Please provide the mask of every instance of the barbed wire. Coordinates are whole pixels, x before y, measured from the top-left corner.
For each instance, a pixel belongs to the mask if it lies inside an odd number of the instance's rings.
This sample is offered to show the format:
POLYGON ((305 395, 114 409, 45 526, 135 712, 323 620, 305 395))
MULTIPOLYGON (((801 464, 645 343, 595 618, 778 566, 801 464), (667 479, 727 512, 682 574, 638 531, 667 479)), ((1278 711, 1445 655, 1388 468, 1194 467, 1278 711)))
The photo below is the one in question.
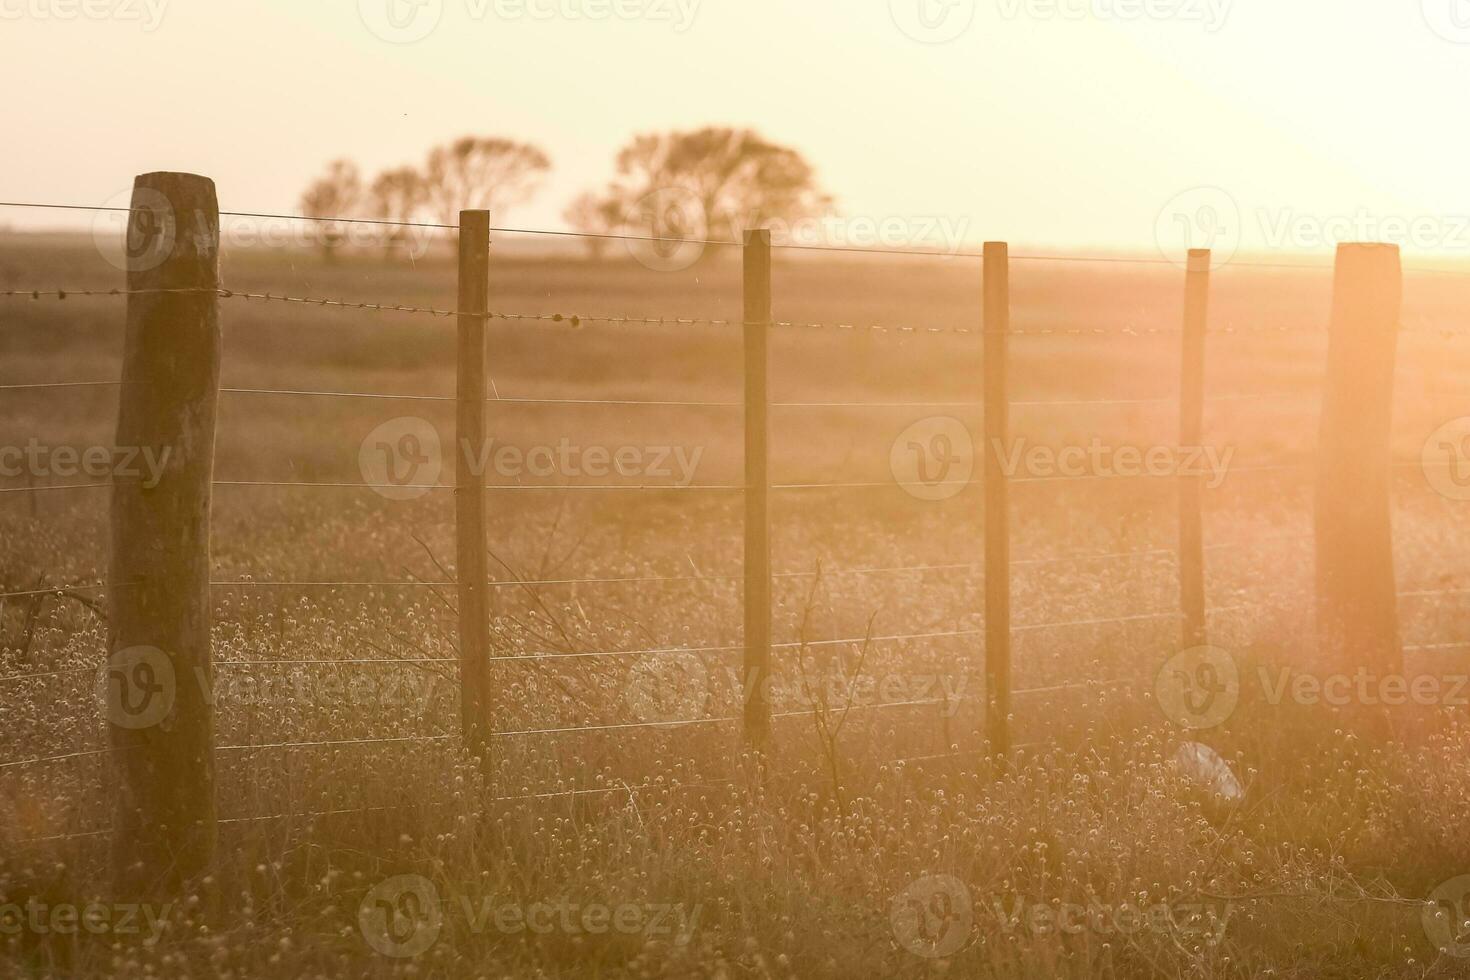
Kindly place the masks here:
MULTIPOLYGON (((438 319, 478 318, 489 320, 564 323, 576 328, 589 323, 656 326, 765 326, 784 329, 832 330, 850 332, 974 336, 996 333, 1019 337, 1082 336, 1182 336, 1181 328, 1127 325, 1119 327, 1041 327, 990 332, 981 327, 927 326, 788 321, 750 322, 734 319, 676 316, 648 316, 571 313, 530 314, 504 311, 470 312, 414 305, 301 296, 207 287, 141 289, 16 289, 0 291, 0 298, 52 299, 63 300, 74 297, 113 297, 153 294, 213 293, 221 298, 267 303, 274 302, 371 312, 422 315, 438 319)), ((1206 335, 1241 335, 1255 333, 1326 334, 1326 326, 1306 327, 1281 324, 1245 326, 1228 325, 1207 327, 1206 335)), ((1470 330, 1458 331, 1448 328, 1400 328, 1393 332, 1400 334, 1441 334, 1445 336, 1470 336, 1470 330)))

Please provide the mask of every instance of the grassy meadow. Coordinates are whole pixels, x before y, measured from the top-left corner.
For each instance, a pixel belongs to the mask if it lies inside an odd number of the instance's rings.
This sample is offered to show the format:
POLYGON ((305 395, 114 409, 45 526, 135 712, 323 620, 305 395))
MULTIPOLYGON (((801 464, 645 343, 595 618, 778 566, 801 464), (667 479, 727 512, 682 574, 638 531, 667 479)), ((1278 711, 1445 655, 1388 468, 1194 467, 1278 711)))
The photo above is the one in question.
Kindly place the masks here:
MULTIPOLYGON (((1438 885, 1470 872, 1470 730, 1462 707, 1420 712, 1391 745, 1363 740, 1330 709, 1270 703, 1249 672, 1239 708, 1219 728, 1193 735, 1172 725, 1152 696, 1158 671, 1179 649, 1174 479, 1024 482, 1013 489, 1015 762, 999 772, 983 756, 983 497, 979 480, 944 499, 920 499, 894 477, 903 434, 951 417, 981 445, 980 266, 976 259, 776 253, 772 368, 773 517, 776 750, 772 776, 756 780, 740 750, 741 500, 742 457, 740 327, 727 324, 490 321, 491 437, 513 447, 627 448, 696 462, 688 489, 667 476, 494 473, 490 502, 496 754, 480 768, 458 746, 452 492, 396 500, 364 488, 233 485, 363 483, 364 444, 379 426, 409 416, 453 438, 454 319, 221 298, 224 350, 212 538, 220 838, 218 868, 168 909, 157 935, 5 928, 4 906, 108 901, 109 768, 95 678, 106 652, 107 490, 0 493, 0 593, 79 587, 73 595, 0 599, 0 975, 47 977, 914 977, 1409 978, 1470 976, 1469 904, 1428 905, 1438 885), (1198 739, 1229 760, 1245 791, 1229 804, 1204 791, 1173 763, 1180 741, 1198 739), (535 907, 554 907, 546 929, 516 927, 535 907), (401 400, 302 393, 400 394, 401 400)), ((1331 268, 1275 270, 1238 262, 1214 273, 1205 441, 1234 450, 1234 471, 1205 497, 1210 640, 1249 664, 1313 664, 1312 460, 1331 295, 1331 268)), ((1012 431, 1030 445, 1173 445, 1184 273, 1173 265, 1014 259, 1012 355, 1012 431)), ((1470 505, 1432 492, 1418 463, 1430 433, 1469 410, 1469 278, 1408 273, 1396 399, 1395 547, 1399 589, 1400 615, 1411 671, 1464 671, 1470 642, 1470 505)), ((119 389, 5 386, 118 379, 126 302, 122 298, 0 298, 0 446, 111 446, 119 389)), ((491 309, 509 313, 740 321, 739 252, 716 249, 680 272, 654 272, 616 248, 599 261, 499 236, 493 246, 491 309)), ((236 291, 453 308, 454 255, 442 241, 412 260, 385 250, 225 249, 224 286, 236 291)), ((80 235, 0 235, 0 290, 121 287, 117 259, 80 235)))

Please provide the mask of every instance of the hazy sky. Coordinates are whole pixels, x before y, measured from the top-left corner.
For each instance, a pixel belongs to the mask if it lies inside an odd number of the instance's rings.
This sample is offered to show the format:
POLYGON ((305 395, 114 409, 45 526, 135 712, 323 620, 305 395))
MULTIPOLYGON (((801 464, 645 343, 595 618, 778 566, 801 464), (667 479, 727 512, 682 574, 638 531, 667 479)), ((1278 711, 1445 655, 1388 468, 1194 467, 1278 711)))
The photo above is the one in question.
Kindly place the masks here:
MULTIPOLYGON (((1470 87, 1470 0, 582 0, 0 0, 0 133, 0 199, 99 204, 126 190, 135 172, 189 169, 215 178, 226 210, 295 210, 302 186, 334 157, 350 157, 367 170, 420 161, 431 144, 468 133, 505 135, 537 143, 551 155, 556 170, 536 200, 495 221, 560 229, 562 208, 576 192, 607 180, 617 148, 634 132, 717 123, 747 125, 807 153, 844 214, 946 241, 996 239, 1056 248, 1154 248, 1159 229, 1221 231, 1218 246, 1321 248, 1313 236, 1417 239, 1417 245, 1470 249, 1469 131, 1464 106, 1470 87)), ((0 224, 58 224, 60 218, 0 209, 0 224)), ((866 234, 862 222, 835 229, 840 237, 866 234)))

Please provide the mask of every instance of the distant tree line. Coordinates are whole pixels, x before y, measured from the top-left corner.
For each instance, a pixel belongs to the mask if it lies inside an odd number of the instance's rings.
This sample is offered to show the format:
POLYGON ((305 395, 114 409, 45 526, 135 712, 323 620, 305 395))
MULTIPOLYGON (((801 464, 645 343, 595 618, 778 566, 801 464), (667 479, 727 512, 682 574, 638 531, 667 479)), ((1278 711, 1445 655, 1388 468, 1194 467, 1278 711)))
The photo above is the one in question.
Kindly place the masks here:
MULTIPOLYGON (((615 157, 615 176, 603 189, 579 194, 563 215, 576 232, 595 237, 584 238, 590 256, 601 257, 617 235, 661 239, 737 239, 743 231, 776 221, 796 222, 828 213, 833 201, 819 188, 814 169, 798 151, 769 142, 751 130, 708 127, 697 130, 638 135, 615 157)), ((338 159, 304 191, 300 203, 303 214, 312 217, 377 218, 404 223, 456 223, 460 209, 489 209, 500 224, 505 213, 534 197, 552 167, 548 156, 536 146, 504 138, 467 136, 431 150, 421 167, 405 166, 384 171, 368 182, 352 162, 338 159)), ((317 237, 329 257, 345 241, 341 224, 323 221, 317 237)), ((390 243, 406 241, 405 228, 390 233, 390 243)))

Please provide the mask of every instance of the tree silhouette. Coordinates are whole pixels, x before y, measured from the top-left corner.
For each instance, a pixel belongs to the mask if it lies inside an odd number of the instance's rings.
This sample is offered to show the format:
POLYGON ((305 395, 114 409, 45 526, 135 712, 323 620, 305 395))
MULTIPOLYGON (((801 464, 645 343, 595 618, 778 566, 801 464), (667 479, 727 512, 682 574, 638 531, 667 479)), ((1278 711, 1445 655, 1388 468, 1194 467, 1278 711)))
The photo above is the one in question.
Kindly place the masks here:
MULTIPOLYGON (((401 167, 382 172, 374 181, 369 192, 373 216, 392 222, 407 223, 415 221, 420 215, 420 211, 426 202, 427 194, 423 178, 413 167, 401 167)), ((391 247, 401 247, 408 237, 408 228, 399 225, 390 227, 388 240, 391 247)))
POLYGON ((584 231, 588 225, 656 238, 681 239, 713 237, 736 241, 745 230, 761 227, 775 221, 794 222, 828 212, 833 200, 819 188, 813 168, 797 150, 771 143, 751 130, 710 127, 692 131, 637 135, 617 156, 617 176, 603 194, 577 203, 574 224, 584 231))
POLYGON ((597 260, 604 256, 611 241, 608 237, 595 237, 617 234, 620 224, 620 212, 616 204, 592 192, 585 192, 577 197, 563 213, 563 217, 573 229, 587 236, 583 241, 590 258, 597 260))
POLYGON ((460 209, 487 209, 497 215, 529 199, 550 167, 550 159, 536 147, 497 137, 465 137, 430 151, 423 175, 423 184, 427 204, 435 215, 446 224, 456 223, 460 209))
MULTIPOLYGON (((353 217, 362 203, 363 189, 359 170, 351 161, 340 159, 329 164, 325 174, 311 183, 301 197, 300 205, 304 215, 315 217, 353 217)), ((342 223, 333 221, 313 222, 313 233, 324 254, 330 261, 344 238, 342 223)))

